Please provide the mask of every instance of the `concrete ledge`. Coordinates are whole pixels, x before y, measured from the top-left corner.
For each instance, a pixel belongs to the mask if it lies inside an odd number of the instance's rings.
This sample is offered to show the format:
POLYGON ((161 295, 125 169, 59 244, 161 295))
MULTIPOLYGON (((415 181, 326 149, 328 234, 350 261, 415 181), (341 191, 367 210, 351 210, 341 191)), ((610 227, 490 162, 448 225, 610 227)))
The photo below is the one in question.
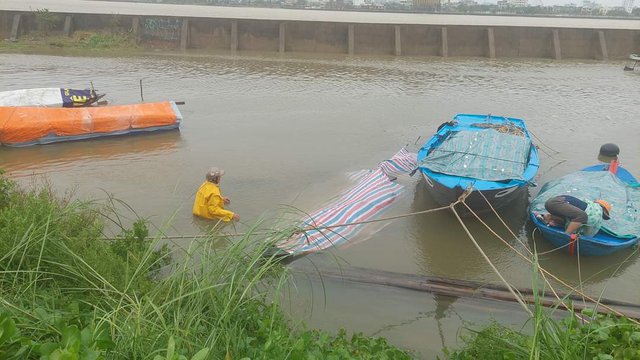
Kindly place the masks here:
MULTIPOLYGON (((208 49, 234 52, 239 51, 292 52, 390 55, 401 56, 484 57, 494 58, 615 59, 626 58, 640 47, 640 30, 554 27, 500 26, 459 25, 455 24, 441 25, 364 22, 345 23, 341 22, 297 19, 293 21, 249 19, 244 16, 237 18, 202 17, 160 16, 144 14, 128 15, 109 13, 81 13, 74 11, 59 13, 61 21, 56 27, 65 31, 58 31, 68 36, 74 31, 112 32, 115 16, 118 21, 119 31, 132 31, 137 43, 144 47, 170 49, 208 49)), ((16 39, 36 28, 34 11, 0 11, 0 35, 4 38, 16 39)), ((59 0, 63 3, 85 3, 80 0, 59 0)), ((210 9, 203 6, 185 6, 190 9, 210 9)), ((141 14, 145 7, 135 9, 141 14)), ((366 17, 377 14, 360 13, 366 17)), ((279 9, 256 9, 274 11, 279 9)), ((7 0, 10 5, 15 0, 7 0)), ((158 5, 161 10, 166 5, 158 5)), ((416 14, 396 14, 401 15, 420 15, 416 14)))
POLYGON ((46 8, 53 12, 73 14, 109 14, 155 16, 169 16, 195 18, 215 18, 282 21, 306 21, 310 22, 395 24, 400 25, 435 25, 482 26, 486 27, 495 26, 528 27, 640 30, 640 22, 636 19, 609 19, 558 17, 506 16, 439 14, 366 12, 286 9, 240 7, 160 4, 75 0, 10 0, 1 0, 0 11, 17 11, 28 12, 37 9, 46 8))

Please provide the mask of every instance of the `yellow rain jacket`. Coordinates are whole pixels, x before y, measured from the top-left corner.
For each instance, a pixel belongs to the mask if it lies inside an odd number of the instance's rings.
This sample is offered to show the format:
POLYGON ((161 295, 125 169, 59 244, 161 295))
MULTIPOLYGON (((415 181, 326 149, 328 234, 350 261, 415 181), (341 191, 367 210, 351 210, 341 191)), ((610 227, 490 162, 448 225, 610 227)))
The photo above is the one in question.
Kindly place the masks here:
POLYGON ((229 222, 235 214, 231 211, 224 209, 224 202, 219 187, 215 184, 209 181, 205 181, 198 189, 192 211, 194 215, 209 219, 220 219, 225 222, 229 222))

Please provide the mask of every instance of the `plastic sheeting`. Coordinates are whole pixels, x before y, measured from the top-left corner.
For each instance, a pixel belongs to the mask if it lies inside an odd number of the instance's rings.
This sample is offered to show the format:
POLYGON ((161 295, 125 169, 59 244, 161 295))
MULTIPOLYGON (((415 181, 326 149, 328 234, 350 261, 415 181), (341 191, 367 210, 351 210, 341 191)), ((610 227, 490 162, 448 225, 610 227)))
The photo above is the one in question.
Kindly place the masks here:
POLYGON ((578 198, 591 200, 604 199, 612 205, 610 220, 604 222, 603 229, 617 236, 640 236, 640 223, 639 219, 640 201, 640 187, 630 186, 608 171, 580 171, 546 183, 531 204, 529 209, 542 213, 547 213, 544 204, 549 198, 560 195, 570 195, 578 198))
POLYGON ((69 140, 83 139, 100 136, 124 134, 152 129, 175 128, 183 120, 175 102, 162 102, 115 106, 71 108, 21 107, 0 107, 0 143, 6 145, 21 146, 69 140))
POLYGON ((33 89, 26 89, 0 92, 0 106, 23 106, 28 107, 32 106, 41 107, 77 107, 90 105, 99 99, 95 91, 91 90, 83 90, 59 88, 35 88, 33 89))
POLYGON ((421 163, 420 166, 428 168, 432 171, 456 176, 480 179, 490 181, 498 181, 515 179, 522 180, 532 145, 530 140, 523 136, 504 133, 492 129, 473 131, 465 130, 451 133, 440 145, 433 149, 421 163))
POLYGON ((308 215, 302 222, 302 227, 308 229, 276 245, 280 249, 292 255, 300 255, 337 247, 354 240, 355 236, 362 230, 366 222, 377 218, 393 204, 404 191, 404 187, 391 179, 408 174, 416 168, 416 154, 408 152, 403 148, 390 159, 380 163, 376 169, 370 170, 364 170, 354 173, 351 178, 356 182, 354 186, 344 192, 334 201, 308 215))

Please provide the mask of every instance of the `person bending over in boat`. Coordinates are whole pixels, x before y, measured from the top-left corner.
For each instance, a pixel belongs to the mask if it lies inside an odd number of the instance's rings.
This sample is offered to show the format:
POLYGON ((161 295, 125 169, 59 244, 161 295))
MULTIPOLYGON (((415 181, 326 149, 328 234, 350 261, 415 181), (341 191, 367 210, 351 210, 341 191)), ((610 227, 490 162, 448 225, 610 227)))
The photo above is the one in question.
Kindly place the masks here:
POLYGON ((225 209, 223 206, 230 203, 229 198, 222 196, 219 186, 221 179, 225 172, 221 168, 213 167, 206 173, 206 180, 197 191, 192 211, 194 215, 208 219, 220 219, 225 222, 228 222, 232 220, 239 220, 239 216, 233 212, 225 209))
POLYGON ((600 199, 593 201, 582 199, 567 195, 560 195, 548 199, 545 203, 545 208, 549 213, 542 216, 542 220, 551 226, 562 226, 566 223, 565 233, 572 235, 578 233, 588 236, 593 236, 600 230, 603 220, 608 220, 610 217, 611 206, 607 201, 600 199))

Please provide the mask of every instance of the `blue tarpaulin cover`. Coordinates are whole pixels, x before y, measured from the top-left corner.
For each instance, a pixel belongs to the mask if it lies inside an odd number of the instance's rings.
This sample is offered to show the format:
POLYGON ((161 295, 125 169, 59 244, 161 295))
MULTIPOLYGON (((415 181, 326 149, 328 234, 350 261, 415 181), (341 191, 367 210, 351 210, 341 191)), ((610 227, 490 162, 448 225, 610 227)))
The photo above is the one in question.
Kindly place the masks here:
POLYGON ((531 211, 546 213, 544 204, 549 198, 560 195, 570 195, 578 198, 591 200, 604 199, 612 205, 612 210, 610 214, 610 220, 605 221, 603 229, 616 236, 640 236, 640 221, 637 221, 640 207, 640 187, 630 186, 608 171, 579 171, 549 182, 545 184, 530 206, 531 211))
POLYGON ((434 172, 463 177, 473 178, 490 181, 498 181, 515 179, 522 180, 532 145, 530 139, 523 136, 500 132, 492 129, 485 129, 481 130, 465 130, 451 133, 441 144, 432 150, 420 164, 434 172))

